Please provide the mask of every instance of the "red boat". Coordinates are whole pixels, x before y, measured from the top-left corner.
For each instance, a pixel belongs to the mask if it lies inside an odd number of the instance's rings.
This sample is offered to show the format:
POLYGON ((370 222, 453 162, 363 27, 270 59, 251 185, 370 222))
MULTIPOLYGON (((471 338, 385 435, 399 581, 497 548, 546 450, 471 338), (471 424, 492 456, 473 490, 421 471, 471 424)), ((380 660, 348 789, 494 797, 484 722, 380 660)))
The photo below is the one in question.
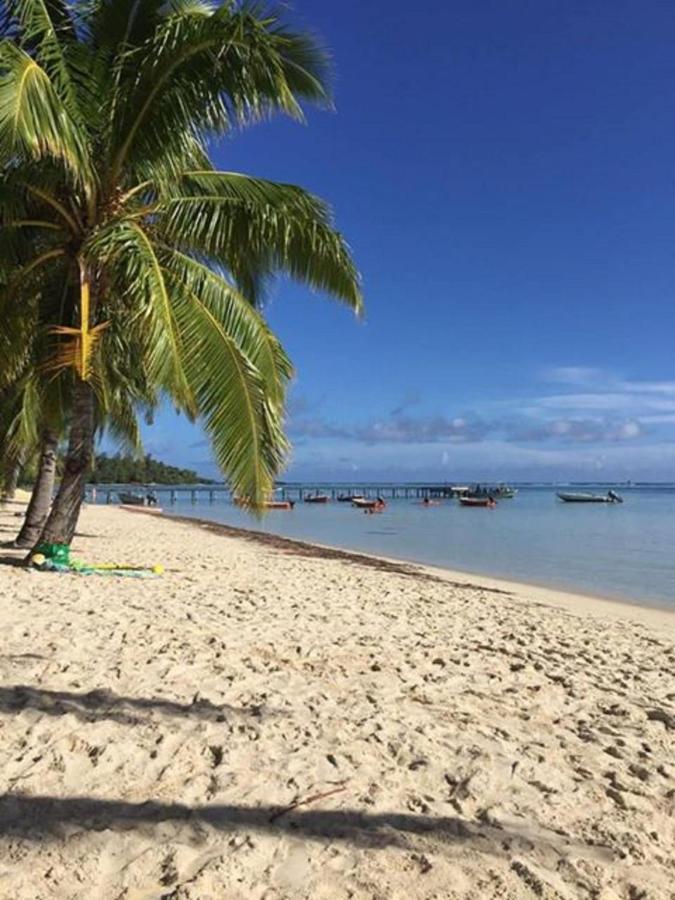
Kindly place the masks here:
POLYGON ((481 507, 494 508, 497 504, 493 497, 479 497, 475 498, 467 497, 460 497, 459 499, 461 506, 474 507, 481 507))

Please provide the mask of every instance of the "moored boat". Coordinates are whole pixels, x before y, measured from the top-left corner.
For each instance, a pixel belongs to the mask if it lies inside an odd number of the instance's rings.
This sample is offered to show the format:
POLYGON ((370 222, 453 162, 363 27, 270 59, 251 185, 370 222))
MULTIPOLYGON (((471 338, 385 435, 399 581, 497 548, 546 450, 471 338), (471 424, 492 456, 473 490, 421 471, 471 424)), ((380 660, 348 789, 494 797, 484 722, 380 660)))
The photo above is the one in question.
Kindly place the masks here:
POLYGON ((374 499, 361 497, 359 498, 353 498, 352 504, 355 508, 366 509, 380 509, 385 507, 385 501, 379 497, 374 499))
MULTIPOLYGON (((263 501, 262 508, 267 509, 275 509, 292 510, 295 504, 294 501, 288 500, 269 500, 267 501, 263 501)), ((234 505, 245 508, 250 505, 242 498, 234 498, 234 505)))
POLYGON ((511 499, 515 497, 518 492, 516 489, 504 484, 493 486, 488 486, 477 484, 470 488, 464 496, 481 499, 488 497, 496 499, 511 499))
POLYGON ((323 504, 327 503, 329 499, 328 495, 315 493, 317 494, 309 495, 304 497, 304 502, 308 503, 312 503, 323 504))
POLYGON ((364 499, 363 495, 358 494, 354 495, 346 494, 341 494, 336 498, 338 502, 352 502, 356 500, 364 499))
POLYGON ((146 498, 144 494, 133 492, 125 492, 119 491, 119 497, 120 503, 124 505, 144 506, 146 503, 146 498))
POLYGON ((510 499, 514 498, 518 494, 518 490, 507 485, 499 485, 492 493, 491 491, 492 496, 498 499, 510 499))
POLYGON ((460 497, 459 501, 462 506, 471 507, 483 507, 492 508, 496 506, 496 500, 490 496, 485 497, 460 497))
POLYGON ((558 492, 557 497, 562 501, 568 503, 623 503, 623 498, 611 490, 605 495, 601 495, 584 492, 574 493, 558 492))
POLYGON ((471 493, 471 489, 469 486, 461 485, 451 485, 449 491, 451 497, 457 497, 466 495, 471 493))

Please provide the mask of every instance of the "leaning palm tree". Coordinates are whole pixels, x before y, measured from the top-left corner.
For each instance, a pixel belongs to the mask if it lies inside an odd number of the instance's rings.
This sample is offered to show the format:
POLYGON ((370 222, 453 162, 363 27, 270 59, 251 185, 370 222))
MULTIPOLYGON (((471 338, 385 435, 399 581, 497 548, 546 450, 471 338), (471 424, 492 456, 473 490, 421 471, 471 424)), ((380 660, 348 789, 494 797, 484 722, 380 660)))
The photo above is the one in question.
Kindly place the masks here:
POLYGON ((49 542, 71 542, 90 462, 97 408, 104 393, 124 392, 110 365, 109 345, 116 339, 127 346, 144 381, 192 418, 200 418, 211 438, 214 455, 233 488, 257 506, 270 488, 288 449, 282 429, 285 388, 292 368, 256 307, 266 281, 280 271, 361 309, 359 279, 348 250, 324 203, 300 188, 213 169, 208 154, 208 140, 277 112, 301 118, 301 101, 327 102, 325 57, 312 38, 288 29, 277 12, 266 12, 257 4, 192 0, 93 0, 83 3, 49 0, 5 0, 0 43, 0 218, 5 226, 40 234, 40 251, 18 271, 7 290, 18 302, 25 284, 46 267, 54 279, 77 284, 77 297, 53 323, 56 345, 50 366, 54 372, 69 368, 73 374, 68 448, 60 488, 43 536, 49 542))
MULTIPOLYGON (((68 420, 73 384, 73 373, 55 364, 50 323, 72 313, 79 295, 77 279, 62 278, 64 273, 38 266, 31 272, 26 263, 44 253, 44 236, 39 222, 33 225, 27 220, 18 220, 5 228, 0 246, 0 320, 3 324, 0 334, 0 473, 16 467, 16 460, 33 459, 36 465, 33 488, 22 526, 14 542, 19 547, 33 546, 40 537, 50 512, 56 473, 57 450, 68 420)), ((98 385, 97 428, 101 433, 107 431, 127 450, 139 452, 141 445, 136 412, 142 411, 149 415, 157 404, 157 397, 143 380, 143 372, 129 363, 135 355, 112 327, 101 371, 103 378, 98 385)))
MULTIPOLYGON (((40 309, 38 284, 29 277, 21 289, 21 302, 17 303, 12 283, 16 271, 21 271, 25 262, 40 254, 40 229, 18 229, 10 226, 3 229, 3 238, 0 247, 0 393, 0 470, 10 462, 19 459, 35 459, 37 463, 33 489, 22 526, 14 543, 18 546, 32 546, 40 536, 47 519, 53 494, 59 438, 63 428, 62 410, 65 400, 62 379, 48 379, 42 365, 48 351, 38 315, 40 309)), ((50 272, 42 270, 42 297, 62 305, 49 280, 50 272)), ((47 305, 42 311, 51 319, 57 313, 58 307, 50 309, 47 305)))
MULTIPOLYGON (((23 291, 22 304, 8 304, 15 292, 0 292, 0 319, 4 325, 0 338, 0 470, 4 460, 36 459, 36 470, 33 488, 22 526, 14 542, 19 547, 33 546, 42 534, 51 506, 56 473, 57 451, 68 420, 73 383, 72 373, 66 369, 53 373, 53 353, 47 325, 69 301, 68 294, 57 296, 47 274, 37 286, 23 291)), ((98 390, 97 415, 97 430, 108 433, 127 450, 139 452, 141 445, 136 412, 151 413, 158 399, 142 380, 142 374, 128 364, 133 355, 128 347, 111 333, 102 370, 103 378, 98 390)), ((74 292, 71 286, 71 303, 74 292)))

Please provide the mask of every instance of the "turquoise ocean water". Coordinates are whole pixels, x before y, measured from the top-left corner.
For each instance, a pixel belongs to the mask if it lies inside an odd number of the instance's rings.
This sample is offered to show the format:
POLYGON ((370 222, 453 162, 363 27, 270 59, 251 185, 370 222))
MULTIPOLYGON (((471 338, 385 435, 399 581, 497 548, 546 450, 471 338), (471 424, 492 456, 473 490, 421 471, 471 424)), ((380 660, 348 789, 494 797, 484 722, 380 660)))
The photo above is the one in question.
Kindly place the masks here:
MULTIPOLYGON (((160 493, 160 501, 167 514, 203 518, 230 525, 262 530, 289 537, 439 566, 650 604, 675 606, 675 485, 652 488, 620 488, 625 501, 622 505, 567 505, 555 499, 555 488, 521 487, 516 498, 500 502, 495 510, 463 508, 454 500, 441 501, 441 505, 423 509, 416 500, 393 500, 382 515, 367 515, 345 503, 331 502, 325 505, 297 503, 293 511, 270 511, 260 523, 222 497, 211 503, 206 499, 193 504, 187 496, 170 505, 167 494, 160 493)), ((99 503, 104 497, 99 489, 99 503)))

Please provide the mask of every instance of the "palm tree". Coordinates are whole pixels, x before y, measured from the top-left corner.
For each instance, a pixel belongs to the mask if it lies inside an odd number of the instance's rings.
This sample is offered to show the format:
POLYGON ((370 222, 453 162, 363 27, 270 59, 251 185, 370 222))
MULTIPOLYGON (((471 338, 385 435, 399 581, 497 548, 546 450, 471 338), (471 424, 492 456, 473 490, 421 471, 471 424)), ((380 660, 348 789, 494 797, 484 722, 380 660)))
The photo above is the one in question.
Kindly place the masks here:
MULTIPOLYGON (((40 318, 53 319, 54 312, 46 301, 55 299, 52 292, 47 289, 20 306, 4 311, 0 292, 0 317, 6 325, 3 336, 23 329, 23 340, 6 341, 0 335, 0 398, 0 459, 15 460, 36 458, 37 464, 33 489, 23 524, 14 544, 20 547, 33 546, 40 537, 50 512, 56 472, 57 451, 68 414, 72 389, 72 374, 68 371, 57 372, 56 377, 49 371, 50 353, 49 336, 40 318)), ((134 405, 150 414, 158 399, 135 377, 125 371, 128 352, 119 353, 116 341, 110 341, 106 358, 114 367, 115 381, 124 388, 112 394, 109 389, 100 391, 98 429, 102 432, 106 430, 129 451, 139 452, 141 444, 134 405)), ((103 387, 111 381, 108 376, 103 387)))
MULTIPOLYGON (((61 369, 54 373, 53 340, 49 326, 77 301, 76 285, 42 266, 26 276, 27 263, 43 252, 41 228, 21 222, 5 228, 0 246, 0 319, 3 323, 0 338, 0 465, 11 473, 22 459, 35 459, 37 463, 33 489, 23 524, 13 544, 22 547, 32 546, 40 538, 50 511, 55 480, 57 450, 61 436, 65 433, 72 392, 72 372, 61 369), (22 302, 15 303, 18 293, 22 302)), ((99 387, 97 429, 108 432, 129 451, 139 452, 141 444, 134 404, 149 415, 157 404, 157 398, 142 380, 143 374, 128 364, 132 354, 112 329, 101 371, 105 376, 99 387)))
POLYGON ((314 39, 286 27, 280 14, 251 3, 224 2, 214 5, 198 0, 97 0, 81 3, 59 0, 5 0, 6 17, 0 25, 0 219, 6 230, 29 234, 35 254, 10 278, 4 294, 15 303, 48 271, 53 293, 70 297, 53 323, 56 346, 49 366, 54 372, 70 369, 72 381, 69 436, 63 478, 43 536, 49 542, 71 542, 92 454, 95 424, 105 397, 129 398, 111 360, 127 350, 131 367, 154 392, 168 397, 179 410, 204 422, 217 460, 234 489, 257 506, 270 488, 288 449, 282 430, 285 390, 292 366, 256 308, 267 279, 282 271, 361 310, 359 279, 348 250, 323 202, 300 188, 213 169, 207 153, 208 140, 277 112, 301 118, 301 101, 328 102, 325 58, 314 39))
MULTIPOLYGON (((17 245, 12 228, 3 231, 3 239, 0 243, 0 333, 0 485, 5 496, 13 496, 24 464, 35 456, 38 440, 38 421, 42 413, 38 400, 37 377, 31 350, 38 340, 28 321, 34 308, 27 291, 24 304, 10 308, 7 304, 7 288, 13 269, 21 265, 22 261, 18 247, 29 252, 27 243, 17 245)), ((51 429, 47 428, 45 436, 51 441, 51 429)), ((39 492, 44 494, 46 487, 39 492)), ((35 515, 35 508, 30 512, 35 515)))

